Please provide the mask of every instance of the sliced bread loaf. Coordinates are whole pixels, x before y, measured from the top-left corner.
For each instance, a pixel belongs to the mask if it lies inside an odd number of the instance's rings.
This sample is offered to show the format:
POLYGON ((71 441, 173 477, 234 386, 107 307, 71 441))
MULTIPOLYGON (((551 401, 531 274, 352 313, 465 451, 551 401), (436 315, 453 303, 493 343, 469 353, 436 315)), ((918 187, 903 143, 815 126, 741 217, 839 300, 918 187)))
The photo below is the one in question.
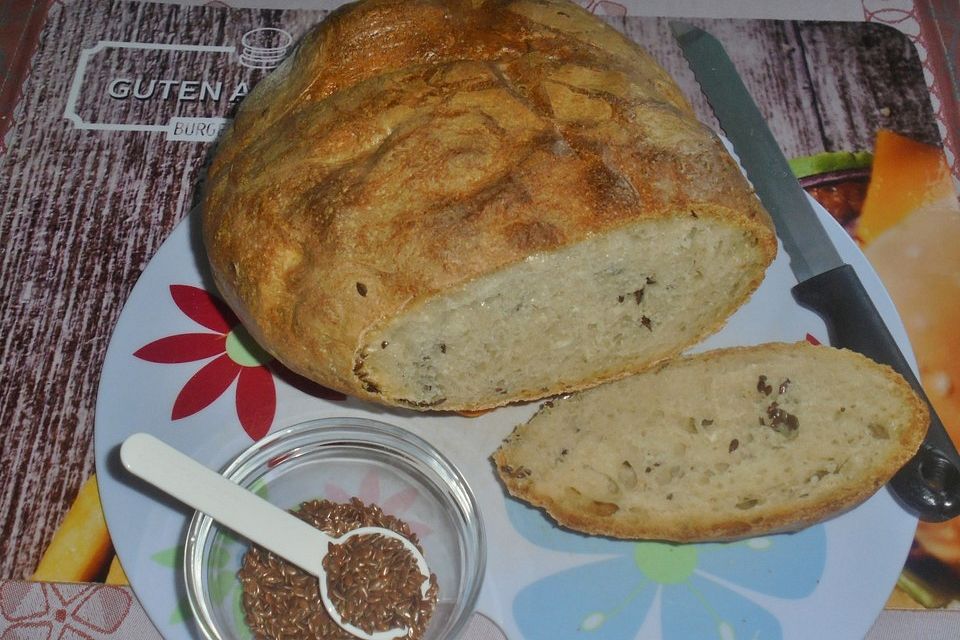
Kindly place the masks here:
POLYGON ((731 348, 677 359, 655 369, 544 404, 535 416, 513 432, 493 455, 499 474, 510 493, 545 510, 561 524, 580 531, 617 537, 688 541, 726 539, 801 528, 858 505, 883 485, 917 450, 929 423, 926 407, 903 378, 890 369, 854 352, 803 343, 777 343, 753 347, 731 348))
POLYGON ((203 207, 203 234, 217 287, 259 343, 288 367, 322 384, 372 401, 421 409, 474 410, 558 394, 626 375, 677 353, 719 328, 758 286, 777 249, 771 222, 718 137, 697 120, 676 84, 644 50, 576 4, 562 0, 364 0, 337 10, 302 40, 296 52, 245 99, 212 160, 203 207))

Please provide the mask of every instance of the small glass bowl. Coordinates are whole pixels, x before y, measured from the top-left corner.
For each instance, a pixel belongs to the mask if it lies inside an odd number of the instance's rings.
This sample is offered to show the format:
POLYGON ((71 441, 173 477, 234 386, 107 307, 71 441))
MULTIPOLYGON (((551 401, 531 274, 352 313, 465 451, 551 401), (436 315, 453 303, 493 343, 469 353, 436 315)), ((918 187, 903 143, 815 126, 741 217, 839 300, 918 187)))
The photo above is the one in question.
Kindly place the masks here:
MULTIPOLYGON (((374 497, 357 496, 408 523, 419 538, 427 563, 439 582, 439 600, 423 638, 433 640, 453 637, 463 628, 472 613, 483 579, 486 557, 485 536, 475 497, 459 471, 428 442, 404 429, 375 420, 345 417, 313 420, 281 430, 252 445, 224 469, 223 475, 285 509, 294 509, 307 500, 324 499, 343 503, 364 485, 374 497), (401 509, 390 512, 391 497, 401 509)), ((249 544, 205 515, 197 512, 187 531, 184 565, 188 599, 201 633, 207 638, 221 640, 252 637, 243 619, 242 590, 237 574, 249 544)))

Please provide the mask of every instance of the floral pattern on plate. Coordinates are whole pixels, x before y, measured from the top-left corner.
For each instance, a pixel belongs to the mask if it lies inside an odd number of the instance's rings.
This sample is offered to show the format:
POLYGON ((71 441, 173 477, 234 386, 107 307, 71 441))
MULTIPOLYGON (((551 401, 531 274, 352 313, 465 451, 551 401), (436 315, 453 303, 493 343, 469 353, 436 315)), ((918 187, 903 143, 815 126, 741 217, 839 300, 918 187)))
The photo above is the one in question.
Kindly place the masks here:
POLYGON ((526 540, 550 550, 596 556, 598 560, 551 574, 520 590, 513 603, 513 614, 526 640, 580 638, 588 631, 599 640, 629 640, 635 638, 649 616, 659 614, 662 640, 693 638, 732 640, 736 638, 782 638, 782 629, 778 618, 748 596, 750 592, 787 599, 801 599, 813 593, 826 565, 826 535, 822 524, 797 533, 766 536, 728 543, 674 544, 646 541, 629 541, 584 535, 556 528, 537 510, 508 499, 507 512, 511 523, 526 540))
POLYGON ((232 311, 220 300, 200 287, 174 284, 168 288, 176 306, 193 321, 212 332, 200 332, 176 334, 155 340, 137 350, 134 356, 153 363, 174 364, 208 360, 184 385, 172 405, 171 420, 177 420, 193 415, 209 406, 236 381, 236 414, 245 432, 254 440, 260 440, 269 430, 276 414, 276 391, 272 374, 266 365, 273 359, 249 335, 232 311))

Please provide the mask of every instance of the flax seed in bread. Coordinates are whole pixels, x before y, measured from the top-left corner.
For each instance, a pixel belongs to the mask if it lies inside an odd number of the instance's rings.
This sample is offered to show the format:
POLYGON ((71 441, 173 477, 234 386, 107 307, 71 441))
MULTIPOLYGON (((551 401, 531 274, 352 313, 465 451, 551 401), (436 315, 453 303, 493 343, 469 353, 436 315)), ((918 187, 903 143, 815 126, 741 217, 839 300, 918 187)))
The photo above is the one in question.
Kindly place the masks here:
POLYGON ((626 375, 675 354, 719 328, 759 285, 777 247, 770 220, 718 138, 696 118, 674 82, 640 47, 575 4, 561 0, 364 0, 334 12, 302 41, 294 54, 246 98, 212 161, 203 208, 203 233, 217 287, 261 345, 291 369, 324 385, 376 402, 422 409, 479 410, 583 388, 626 375))
POLYGON ((493 456, 500 475, 510 493, 547 511, 558 523, 583 532, 626 538, 695 541, 727 539, 802 528, 856 506, 876 492, 916 452, 929 424, 926 406, 899 374, 857 353, 823 346, 776 343, 754 347, 732 348, 676 359, 661 367, 545 404, 529 422, 518 427, 493 456))

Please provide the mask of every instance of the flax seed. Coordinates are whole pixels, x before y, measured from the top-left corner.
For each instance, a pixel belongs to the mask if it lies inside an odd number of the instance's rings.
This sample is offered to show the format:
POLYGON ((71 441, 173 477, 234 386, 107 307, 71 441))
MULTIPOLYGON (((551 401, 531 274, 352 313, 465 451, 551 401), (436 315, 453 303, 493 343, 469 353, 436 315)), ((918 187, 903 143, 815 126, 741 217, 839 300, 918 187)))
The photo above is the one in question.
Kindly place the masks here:
MULTIPOLYGON (((374 534, 356 536, 341 544, 332 545, 324 562, 327 571, 330 597, 345 620, 368 632, 381 631, 399 627, 410 627, 406 640, 417 640, 422 637, 437 602, 438 590, 436 575, 431 575, 426 597, 421 594, 423 579, 414 560, 399 541, 374 534)), ((321 602, 316 578, 265 550, 254 546, 245 555, 238 576, 242 586, 245 619, 256 640, 290 639, 353 640, 351 636, 333 622, 321 602)), ((390 529, 408 538, 420 549, 419 541, 405 522, 386 514, 376 505, 367 505, 356 498, 345 504, 321 500, 306 501, 294 513, 303 520, 335 537, 362 526, 377 526, 390 529)))

